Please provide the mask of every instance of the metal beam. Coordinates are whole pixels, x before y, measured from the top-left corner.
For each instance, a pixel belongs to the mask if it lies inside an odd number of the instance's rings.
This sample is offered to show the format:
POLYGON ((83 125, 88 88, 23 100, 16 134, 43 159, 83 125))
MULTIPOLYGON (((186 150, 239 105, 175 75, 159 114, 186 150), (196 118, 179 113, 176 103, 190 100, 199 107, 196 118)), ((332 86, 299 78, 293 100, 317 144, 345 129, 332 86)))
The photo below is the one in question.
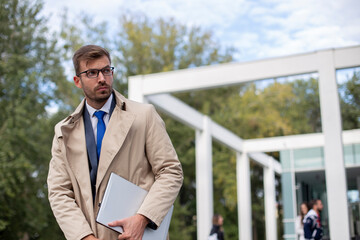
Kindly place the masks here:
POLYGON ((352 47, 342 48, 332 50, 333 52, 334 66, 336 69, 347 68, 356 67, 360 66, 360 46, 356 46, 352 47))
POLYGON ((321 113, 322 128, 324 136, 324 144, 325 172, 329 219, 330 239, 350 239, 349 230, 350 230, 347 200, 347 188, 345 167, 343 150, 341 118, 339 96, 337 86, 334 62, 334 55, 333 51, 323 51, 318 54, 319 82, 319 89, 321 113))
POLYGON ((276 209, 276 203, 275 180, 275 176, 272 162, 271 160, 269 166, 264 168, 263 171, 264 176, 263 180, 264 188, 264 196, 265 218, 266 240, 276 240, 277 238, 277 232, 276 209))
POLYGON ((212 144, 210 124, 209 125, 210 120, 207 116, 203 116, 203 131, 197 130, 196 133, 196 198, 197 220, 197 239, 206 239, 210 232, 212 224, 213 210, 213 186, 212 163, 212 144))
POLYGON ((229 130, 218 124, 212 121, 211 122, 212 135, 214 139, 215 140, 220 143, 235 151, 237 151, 241 152, 243 149, 243 140, 235 134, 229 130))
MULTIPOLYGON (((169 94, 161 94, 157 95, 148 96, 147 98, 149 102, 155 105, 162 111, 169 115, 173 118, 197 130, 202 130, 203 125, 202 120, 205 115, 202 114, 193 108, 184 103, 178 99, 174 97, 169 94)), ((242 139, 227 129, 209 119, 209 126, 211 130, 212 137, 217 141, 235 151, 242 151, 242 139)))
POLYGON ((251 195, 250 168, 249 158, 246 152, 241 153, 237 153, 236 157, 237 157, 236 171, 237 181, 237 188, 238 210, 238 222, 239 240, 248 240, 252 239, 252 228, 251 195))
POLYGON ((129 99, 134 100, 132 101, 143 102, 141 103, 145 102, 145 97, 143 91, 143 80, 135 81, 133 81, 129 80, 128 87, 128 91, 129 99))
MULTIPOLYGON (((286 150, 291 149, 295 149, 317 147, 324 147, 324 133, 315 133, 313 134, 308 134, 285 136, 275 137, 259 139, 255 139, 243 140, 243 148, 248 152, 269 152, 286 150)), ((354 130, 347 130, 342 133, 343 138, 343 142, 345 145, 349 144, 360 143, 360 129, 356 129, 354 130)))
MULTIPOLYGON (((259 164, 263 167, 269 167, 271 163, 274 169, 274 170, 277 174, 281 174, 282 172, 282 168, 280 162, 277 161, 277 160, 270 156, 261 152, 256 152, 254 153, 250 153, 248 154, 250 158, 254 160, 257 164, 259 164)), ((248 150, 244 148, 244 152, 248 150)))
MULTIPOLYGON (((256 80, 309 73, 318 72, 318 55, 325 51, 318 51, 309 53, 255 61, 242 63, 226 63, 217 65, 194 68, 154 74, 133 76, 129 78, 129 82, 137 82, 144 95, 185 91, 200 89, 212 88, 248 82, 256 80)), ((334 67, 337 68, 360 66, 360 45, 354 47, 342 48, 330 50, 334 53, 334 67)))
POLYGON ((205 116, 193 108, 184 103, 178 99, 174 97, 169 94, 157 94, 159 95, 154 95, 146 97, 149 102, 153 104, 162 111, 174 119, 196 130, 203 130, 203 117, 205 116))

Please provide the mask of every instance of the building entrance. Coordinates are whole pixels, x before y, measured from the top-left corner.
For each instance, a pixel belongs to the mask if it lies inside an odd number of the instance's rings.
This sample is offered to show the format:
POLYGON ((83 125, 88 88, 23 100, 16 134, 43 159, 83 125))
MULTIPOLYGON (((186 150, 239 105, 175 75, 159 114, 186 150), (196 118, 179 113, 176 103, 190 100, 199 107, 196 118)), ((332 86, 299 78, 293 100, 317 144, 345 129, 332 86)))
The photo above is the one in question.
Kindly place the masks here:
POLYGON ((347 193, 348 197, 348 204, 350 228, 350 233, 351 239, 356 240, 360 240, 360 196, 359 198, 360 190, 360 167, 351 167, 346 170, 347 176, 347 181, 348 189, 347 193))
POLYGON ((329 239, 329 235, 328 212, 328 207, 326 193, 325 171, 321 170, 323 171, 318 171, 298 172, 295 174, 296 186, 296 194, 298 214, 299 216, 300 205, 304 202, 308 203, 314 199, 319 199, 323 202, 324 207, 321 213, 321 222, 324 232, 323 239, 329 239))

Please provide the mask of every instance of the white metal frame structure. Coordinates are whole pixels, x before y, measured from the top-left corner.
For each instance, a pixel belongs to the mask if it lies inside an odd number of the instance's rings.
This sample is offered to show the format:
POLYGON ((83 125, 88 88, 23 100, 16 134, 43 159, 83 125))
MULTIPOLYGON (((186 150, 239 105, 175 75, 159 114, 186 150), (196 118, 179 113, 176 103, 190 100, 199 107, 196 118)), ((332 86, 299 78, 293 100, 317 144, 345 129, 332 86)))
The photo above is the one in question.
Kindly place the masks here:
MULTIPOLYGON (((197 235, 199 240, 207 239, 211 226, 211 219, 213 214, 212 153, 211 141, 213 139, 225 145, 237 153, 237 168, 239 239, 244 240, 252 240, 251 223, 251 198, 249 160, 250 158, 263 166, 264 170, 265 211, 266 227, 266 240, 277 240, 276 221, 274 173, 281 174, 281 166, 279 162, 262 152, 269 151, 276 151, 317 145, 324 147, 326 181, 329 216, 330 235, 331 239, 349 239, 349 222, 343 219, 348 219, 345 170, 343 152, 343 137, 341 124, 340 109, 336 78, 336 69, 360 66, 360 46, 327 50, 310 53, 244 63, 230 63, 155 74, 134 76, 129 78, 129 98, 136 101, 152 103, 167 114, 196 130, 196 171, 197 203, 197 235), (218 87, 265 79, 311 73, 319 73, 319 90, 323 133, 250 140, 244 140, 169 94, 168 93, 218 87)), ((353 142, 360 142, 359 132, 348 133, 347 141, 353 142)))

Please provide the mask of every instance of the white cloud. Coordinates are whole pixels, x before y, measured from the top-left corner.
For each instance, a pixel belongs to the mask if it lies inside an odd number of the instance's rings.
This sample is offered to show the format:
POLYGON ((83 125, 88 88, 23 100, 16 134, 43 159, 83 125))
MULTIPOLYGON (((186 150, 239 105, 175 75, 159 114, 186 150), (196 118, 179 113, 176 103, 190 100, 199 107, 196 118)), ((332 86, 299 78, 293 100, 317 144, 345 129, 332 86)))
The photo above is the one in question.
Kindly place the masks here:
POLYGON ((191 1, 175 0, 171 1, 161 0, 151 0, 145 1, 137 0, 133 0, 124 8, 145 12, 151 17, 157 18, 158 17, 173 17, 182 22, 194 25, 198 25, 207 27, 216 26, 220 26, 225 27, 229 24, 242 12, 246 10, 245 6, 242 5, 243 1, 239 1, 225 0, 221 1, 213 0, 201 0, 191 1))
POLYGON ((45 11, 57 14, 65 5, 73 15, 83 12, 94 16, 94 22, 107 21, 114 25, 118 24, 118 18, 121 13, 130 11, 146 13, 151 18, 163 17, 167 18, 172 17, 183 24, 200 26, 205 29, 212 30, 217 38, 225 45, 233 45, 239 49, 238 60, 245 61, 311 51, 327 48, 339 47, 360 44, 360 0, 301 0, 262 0, 258 1, 246 0, 225 0, 221 1, 215 0, 133 0, 129 1, 109 0, 105 1, 85 0, 72 1, 68 0, 59 1, 51 0, 45 0, 45 11))
MULTIPOLYGON (((254 8, 249 11, 249 15, 253 22, 258 24, 258 28, 253 30, 260 33, 261 37, 258 55, 254 58, 271 57, 311 51, 327 48, 341 47, 346 46, 360 44, 360 27, 358 23, 360 22, 360 2, 355 0, 336 1, 332 0, 327 1, 323 0, 312 1, 308 0, 299 1, 280 0, 276 1, 263 1, 253 6, 254 8)), ((244 60, 249 59, 253 56, 253 51, 249 50, 250 55, 245 53, 244 60)))

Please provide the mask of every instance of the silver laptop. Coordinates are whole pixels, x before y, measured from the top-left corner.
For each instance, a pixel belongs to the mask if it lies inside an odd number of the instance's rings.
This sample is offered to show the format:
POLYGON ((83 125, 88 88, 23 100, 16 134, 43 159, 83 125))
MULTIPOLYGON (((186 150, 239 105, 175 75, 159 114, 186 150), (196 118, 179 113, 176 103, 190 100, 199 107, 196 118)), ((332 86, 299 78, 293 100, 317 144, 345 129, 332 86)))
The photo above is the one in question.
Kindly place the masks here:
MULTIPOLYGON (((113 221, 118 220, 132 216, 136 214, 146 196, 148 192, 140 187, 119 176, 115 173, 111 173, 98 214, 96 220, 99 223, 120 233, 124 230, 120 227, 111 227, 106 224, 113 221)), ((173 206, 172 205, 169 211, 163 220, 160 226, 155 230, 148 228, 146 228, 143 236, 143 240, 165 240, 167 236, 173 210, 173 206)))

